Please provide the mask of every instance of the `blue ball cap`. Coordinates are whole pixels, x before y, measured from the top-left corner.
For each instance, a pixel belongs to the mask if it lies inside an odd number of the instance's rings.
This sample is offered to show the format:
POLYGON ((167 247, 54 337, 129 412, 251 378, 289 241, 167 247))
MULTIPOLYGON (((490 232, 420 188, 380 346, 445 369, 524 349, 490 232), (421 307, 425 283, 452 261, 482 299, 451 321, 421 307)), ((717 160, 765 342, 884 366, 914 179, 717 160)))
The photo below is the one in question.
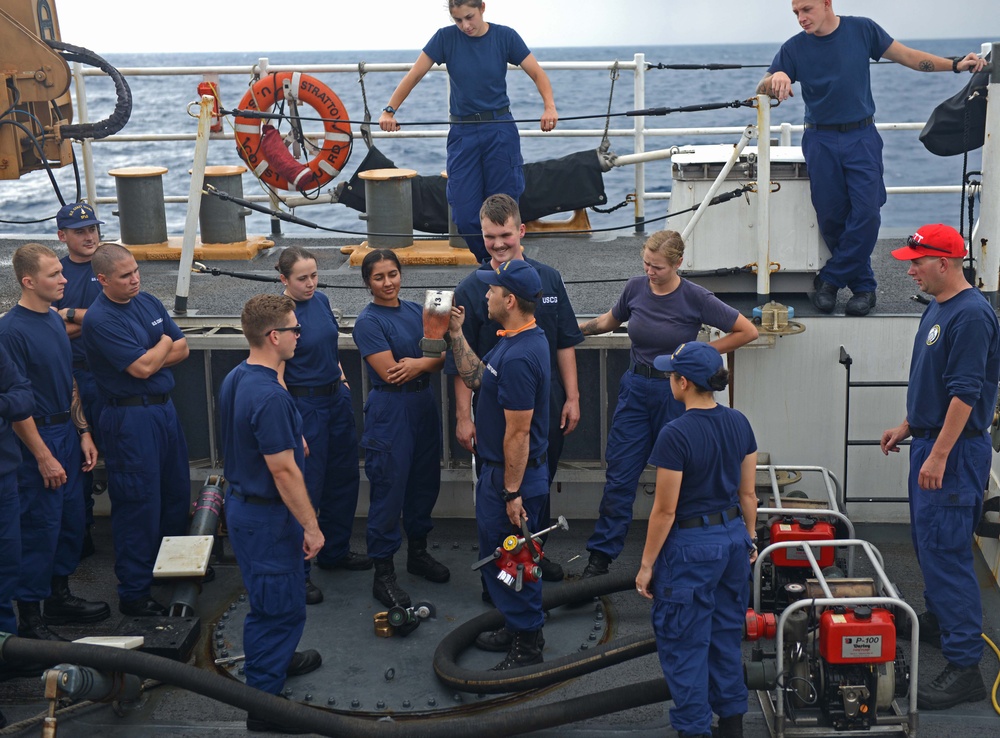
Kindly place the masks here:
POLYGON ((514 259, 502 264, 498 269, 481 269, 476 272, 477 277, 487 284, 502 286, 518 297, 531 302, 537 302, 542 290, 541 280, 537 272, 532 266, 522 259, 514 259))
POLYGON ((655 358, 654 367, 658 370, 666 372, 674 372, 685 377, 701 387, 709 388, 709 381, 723 365, 722 357, 715 348, 704 342, 686 342, 677 347, 672 355, 662 355, 655 358))
POLYGON ((59 211, 56 218, 58 230, 82 228, 93 225, 99 225, 104 224, 104 221, 98 219, 92 206, 88 204, 80 202, 66 204, 59 211))

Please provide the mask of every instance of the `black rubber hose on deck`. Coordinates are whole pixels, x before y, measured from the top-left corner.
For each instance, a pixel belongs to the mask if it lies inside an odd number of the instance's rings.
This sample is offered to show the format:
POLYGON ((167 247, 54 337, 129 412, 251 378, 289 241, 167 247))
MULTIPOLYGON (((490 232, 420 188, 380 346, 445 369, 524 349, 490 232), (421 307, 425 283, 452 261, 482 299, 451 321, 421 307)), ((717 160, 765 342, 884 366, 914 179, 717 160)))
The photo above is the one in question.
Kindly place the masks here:
POLYGON ((254 713, 265 720, 291 728, 311 731, 321 735, 348 738, 378 738, 386 736, 404 738, 439 738, 443 734, 455 738, 504 738, 513 734, 527 733, 669 699, 669 692, 664 681, 658 679, 553 703, 451 718, 368 719, 338 715, 263 693, 240 682, 191 666, 142 652, 75 643, 44 641, 8 636, 0 643, 0 661, 14 662, 75 663, 110 672, 123 672, 158 680, 254 713))
MULTIPOLYGON (((527 705, 476 715, 442 718, 418 718, 369 720, 335 714, 265 694, 238 681, 217 674, 146 653, 84 644, 42 641, 6 636, 0 643, 0 660, 16 663, 74 663, 111 672, 122 672, 164 682, 248 711, 270 722, 327 736, 370 737, 404 735, 408 738, 437 738, 444 733, 453 737, 496 738, 539 730, 671 699, 666 684, 661 678, 544 705, 527 705)), ((653 651, 650 640, 607 644, 589 653, 571 656, 527 669, 520 669, 501 680, 492 672, 473 672, 455 667, 453 658, 472 642, 482 627, 500 627, 503 618, 494 610, 463 624, 440 643, 434 656, 434 669, 445 682, 460 689, 484 691, 482 682, 501 685, 488 691, 516 691, 546 685, 653 651)), ((595 577, 548 590, 543 596, 544 607, 549 608, 631 588, 636 580, 629 574, 595 577)))
MULTIPOLYGON (((457 659, 461 652, 472 645, 479 633, 500 628, 503 624, 503 616, 499 611, 493 610, 476 617, 456 627, 443 639, 436 649, 433 662, 435 672, 445 684, 461 691, 481 693, 503 693, 544 687, 654 652, 656 648, 655 639, 650 636, 636 636, 607 643, 590 650, 531 666, 502 672, 469 670, 457 666, 457 659)), ((564 604, 585 601, 597 596, 633 589, 635 585, 635 574, 623 572, 579 580, 543 590, 543 608, 547 610, 564 604)))

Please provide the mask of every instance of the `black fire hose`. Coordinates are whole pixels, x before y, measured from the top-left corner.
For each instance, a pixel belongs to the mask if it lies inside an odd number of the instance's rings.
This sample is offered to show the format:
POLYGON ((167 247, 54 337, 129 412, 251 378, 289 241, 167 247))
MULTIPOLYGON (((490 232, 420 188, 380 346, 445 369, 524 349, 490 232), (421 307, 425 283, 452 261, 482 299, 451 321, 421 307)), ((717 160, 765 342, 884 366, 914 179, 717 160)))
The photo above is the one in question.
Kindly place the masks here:
MULTIPOLYGON (((500 628, 503 624, 503 615, 496 609, 476 617, 456 627, 439 644, 434 654, 433 665, 438 678, 450 687, 461 691, 483 693, 503 693, 544 687, 654 652, 656 648, 655 639, 650 636, 636 636, 611 642, 582 653, 574 654, 533 666, 519 668, 508 672, 476 671, 462 668, 457 665, 457 656, 474 642, 479 633, 500 628)), ((622 573, 583 579, 557 587, 543 590, 543 608, 548 609, 569 603, 584 601, 600 595, 635 589, 634 573, 622 573)))
POLYGON ((99 68, 109 76, 114 83, 117 97, 115 109, 109 117, 105 120, 92 123, 61 126, 60 133, 63 139, 103 139, 120 131, 129 121, 132 109, 132 94, 127 82, 119 71, 96 53, 85 48, 50 39, 45 39, 46 44, 59 52, 62 57, 68 61, 82 63, 99 68))
POLYGON ((191 666, 142 652, 84 644, 27 639, 7 635, 0 643, 0 661, 15 662, 75 663, 110 672, 123 672, 168 683, 254 713, 265 720, 291 728, 345 738, 378 738, 385 736, 412 738, 439 738, 442 734, 455 738, 498 738, 530 732, 667 700, 670 694, 663 679, 657 679, 560 702, 459 717, 433 718, 380 719, 376 722, 369 719, 339 715, 263 693, 240 682, 191 666))
MULTIPOLYGON (((549 704, 500 709, 488 714, 443 718, 369 719, 339 715, 263 693, 238 681, 208 671, 143 652, 68 642, 41 641, 0 634, 0 662, 21 663, 74 663, 110 672, 122 672, 167 683, 247 711, 253 710, 255 716, 291 728, 311 731, 322 735, 349 738, 377 738, 384 736, 415 738, 439 738, 442 734, 454 738, 498 738, 531 732, 668 700, 671 696, 663 679, 656 679, 549 704)), ((608 575, 561 587, 544 597, 546 606, 550 607, 624 589, 625 577, 608 575)), ((435 670, 439 671, 446 650, 443 642, 435 655, 435 670)), ((627 589, 634 585, 634 578, 628 576, 627 589)))

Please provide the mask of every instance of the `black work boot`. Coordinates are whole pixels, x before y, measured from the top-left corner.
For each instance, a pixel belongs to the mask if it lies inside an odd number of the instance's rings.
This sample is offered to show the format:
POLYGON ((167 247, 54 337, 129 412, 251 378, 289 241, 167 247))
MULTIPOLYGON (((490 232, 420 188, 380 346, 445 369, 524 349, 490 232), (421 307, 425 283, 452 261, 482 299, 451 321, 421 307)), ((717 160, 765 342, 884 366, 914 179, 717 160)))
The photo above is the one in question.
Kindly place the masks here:
POLYGON ((315 563, 320 569, 327 570, 334 570, 339 569, 353 571, 359 571, 371 569, 373 565, 372 560, 363 554, 359 554, 353 551, 348 551, 348 553, 338 559, 330 560, 322 560, 317 557, 315 563))
POLYGON ((813 305, 818 311, 828 314, 832 312, 836 305, 839 288, 823 280, 817 276, 814 280, 815 291, 809 296, 813 305))
POLYGON ((603 552, 594 550, 596 551, 590 551, 589 561, 582 573, 581 578, 591 578, 595 576, 604 575, 608 574, 609 568, 612 558, 603 552))
POLYGON ((40 602, 17 601, 18 619, 18 635, 23 638, 42 640, 66 642, 68 640, 60 636, 48 628, 42 615, 40 602))
POLYGON ((412 604, 409 596, 398 584, 396 577, 392 558, 386 559, 373 559, 375 569, 374 573, 373 596, 385 606, 390 608, 395 606, 408 607, 412 604))
POLYGON ((312 672, 319 668, 322 664, 322 657, 316 650, 311 649, 304 651, 295 651, 289 665, 286 670, 286 676, 290 677, 304 675, 312 672))
POLYGON ((407 568, 408 573, 423 577, 428 580, 435 583, 444 583, 450 580, 450 572, 447 567, 432 557, 427 551, 427 538, 409 538, 408 545, 407 568))
POLYGON ((310 605, 318 604, 324 601, 324 596, 322 590, 311 581, 311 578, 306 577, 305 585, 306 593, 306 604, 310 605))
POLYGON ((964 702, 980 701, 986 698, 987 691, 980 673, 978 664, 966 667, 960 667, 949 662, 940 674, 928 684, 918 686, 918 709, 923 710, 939 710, 948 709, 964 702))
POLYGON ((539 562, 539 567, 541 568, 543 581, 553 582, 562 581, 564 578, 564 571, 560 564, 543 555, 539 562))
MULTIPOLYGON (((497 630, 482 632, 477 637, 475 641, 475 646, 481 650, 492 652, 505 652, 509 651, 513 638, 513 632, 509 630, 504 626, 497 630)), ((538 646, 539 650, 544 649, 544 637, 540 635, 538 646)))
POLYGON ((713 727, 712 734, 713 738, 743 738, 743 714, 739 714, 725 717, 720 717, 717 727, 713 727))
POLYGON ((89 601, 73 595, 69 587, 68 576, 53 576, 51 583, 51 596, 44 601, 44 619, 47 624, 92 623, 101 621, 110 617, 110 608, 107 603, 99 601, 89 601))
POLYGON ((509 651, 513 638, 513 632, 508 630, 505 626, 496 630, 483 632, 478 635, 475 641, 475 646, 481 650, 492 652, 505 652, 509 651))
POLYGON ((877 300, 875 292, 856 292, 848 301, 845 307, 845 314, 855 316, 866 316, 874 309, 877 300))
POLYGON ((543 662, 542 650, 544 643, 541 629, 534 631, 514 631, 509 649, 504 660, 490 670, 495 671, 501 671, 525 667, 538 664, 543 662))

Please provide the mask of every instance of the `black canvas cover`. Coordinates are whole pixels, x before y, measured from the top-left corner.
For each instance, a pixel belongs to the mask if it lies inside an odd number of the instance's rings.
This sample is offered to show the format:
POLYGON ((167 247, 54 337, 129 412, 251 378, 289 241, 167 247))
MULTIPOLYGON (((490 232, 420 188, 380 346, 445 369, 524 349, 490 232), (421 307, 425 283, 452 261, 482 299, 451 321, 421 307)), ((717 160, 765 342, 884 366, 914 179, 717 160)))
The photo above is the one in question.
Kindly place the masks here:
MULTIPOLYGON (((526 189, 519 202, 522 218, 525 222, 549 215, 597 205, 606 205, 601 166, 596 150, 591 149, 551 160, 529 163, 524 166, 526 189)), ((448 209, 445 178, 438 176, 419 176, 411 179, 413 208, 413 229, 424 232, 442 234, 448 233, 448 209)), ((383 168, 395 168, 395 164, 375 147, 371 147, 362 163, 340 192, 339 202, 359 212, 365 212, 365 182, 359 176, 360 172, 383 168)))
POLYGON ((605 205, 607 201, 604 189, 601 164, 596 149, 590 149, 565 156, 560 158, 525 164, 525 191, 518 202, 523 223, 554 214, 570 212, 577 209, 605 205))
MULTIPOLYGON (((413 213, 413 228, 419 231, 440 234, 448 232, 448 208, 446 198, 446 180, 441 177, 419 176, 411 179, 411 186, 413 213)), ((395 164, 373 145, 369 150, 365 158, 340 193, 339 202, 359 212, 366 212, 365 189, 365 181, 360 178, 359 173, 369 170, 387 168, 396 168, 395 164)))
POLYGON ((953 156, 980 148, 985 141, 985 131, 987 96, 987 86, 989 82, 989 73, 984 71, 973 74, 967 85, 959 92, 938 105, 933 111, 918 138, 928 151, 939 156, 953 156), (965 130, 967 111, 969 129, 967 135, 965 130), (980 93, 970 101, 969 97, 974 91, 980 93))

